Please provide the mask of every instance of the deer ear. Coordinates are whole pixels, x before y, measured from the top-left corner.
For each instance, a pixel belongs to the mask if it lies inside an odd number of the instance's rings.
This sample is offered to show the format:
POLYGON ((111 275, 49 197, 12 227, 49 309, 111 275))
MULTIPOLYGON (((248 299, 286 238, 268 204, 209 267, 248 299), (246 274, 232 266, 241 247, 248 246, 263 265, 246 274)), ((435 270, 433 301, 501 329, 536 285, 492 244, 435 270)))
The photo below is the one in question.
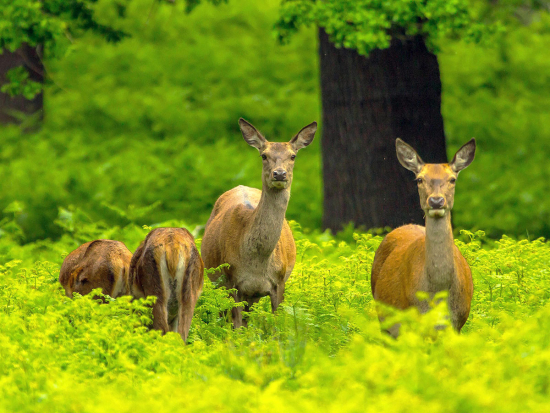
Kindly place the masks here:
POLYGON ((474 159, 475 156, 476 144, 475 138, 473 138, 461 147, 456 153, 450 165, 453 171, 457 173, 469 166, 474 159))
POLYGON ((291 139, 290 143, 295 151, 297 151, 309 145, 313 141, 315 133, 317 129, 317 122, 313 122, 301 129, 295 137, 291 139))
POLYGON ((255 127, 251 124, 242 118, 239 119, 239 124, 244 140, 251 146, 256 148, 261 151, 266 145, 267 141, 255 127))
POLYGON ((79 279, 83 274, 83 268, 81 267, 77 267, 77 268, 73 270, 70 274, 68 281, 68 284, 72 286, 74 286, 79 280, 79 279))
POLYGON ((396 142, 396 149, 397 157, 401 165, 407 169, 417 174, 418 174, 424 165, 424 163, 420 157, 414 149, 403 141, 397 137, 396 142))

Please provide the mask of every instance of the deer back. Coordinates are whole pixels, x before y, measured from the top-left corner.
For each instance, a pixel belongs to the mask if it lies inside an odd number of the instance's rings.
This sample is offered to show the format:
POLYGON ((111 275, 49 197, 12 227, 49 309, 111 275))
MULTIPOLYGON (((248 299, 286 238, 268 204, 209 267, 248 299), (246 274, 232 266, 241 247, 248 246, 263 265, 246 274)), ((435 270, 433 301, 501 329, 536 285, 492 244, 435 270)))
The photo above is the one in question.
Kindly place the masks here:
POLYGON ((84 244, 80 246, 66 257, 61 267, 59 281, 64 288, 67 296, 72 297, 72 293, 76 292, 85 295, 97 288, 102 288, 102 293, 116 297, 128 293, 128 279, 129 267, 132 254, 122 242, 110 240, 96 240, 84 244))

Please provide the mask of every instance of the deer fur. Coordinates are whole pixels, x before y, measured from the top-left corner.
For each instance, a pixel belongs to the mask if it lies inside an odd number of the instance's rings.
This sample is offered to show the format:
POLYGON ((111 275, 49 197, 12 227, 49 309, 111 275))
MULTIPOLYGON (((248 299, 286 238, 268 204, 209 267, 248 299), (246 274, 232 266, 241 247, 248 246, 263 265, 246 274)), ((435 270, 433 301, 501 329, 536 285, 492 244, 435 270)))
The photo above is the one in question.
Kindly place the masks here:
MULTIPOLYGON (((372 267, 371 286, 375 300, 399 309, 415 306, 423 313, 429 310, 429 302, 417 298, 417 292, 428 292, 432 298, 438 292, 448 290, 448 304, 452 325, 459 333, 468 318, 473 291, 473 283, 470 267, 454 243, 451 222, 451 211, 454 204, 455 183, 459 172, 473 161, 475 153, 475 140, 473 139, 459 149, 452 162, 448 164, 425 164, 411 146, 398 139, 396 143, 398 159, 403 166, 415 173, 419 191, 421 206, 425 213, 425 227, 414 225, 405 225, 390 232, 377 249, 372 267)), ((388 332, 395 337, 399 334, 399 325, 395 324, 388 332)), ((384 316, 379 312, 382 321, 384 316)))
POLYGON ((108 295, 114 298, 130 294, 128 281, 129 267, 132 254, 122 242, 110 240, 96 240, 81 245, 67 256, 61 266, 59 281, 64 288, 67 296, 72 298, 74 292, 84 295, 89 294, 93 289, 101 288, 103 294, 108 295))
MULTIPOLYGON (((315 122, 305 127, 289 142, 269 142, 249 123, 240 118, 239 124, 244 138, 247 143, 259 150, 263 162, 262 183, 262 190, 241 186, 232 189, 221 195, 216 202, 205 228, 201 249, 206 268, 215 268, 226 262, 230 267, 209 275, 210 279, 229 289, 237 289, 237 293, 232 296, 236 302, 246 301, 244 311, 249 311, 251 305, 259 301, 260 297, 269 296, 273 313, 283 300, 285 284, 291 274, 296 258, 296 249, 292 233, 285 217, 286 211, 290 197, 294 160, 298 151, 312 142, 317 126, 315 122)), ((248 324, 242 316, 243 308, 239 307, 232 310, 232 320, 235 328, 248 324)))
POLYGON ((196 303, 202 291, 204 267, 193 237, 188 230, 181 228, 158 228, 151 231, 135 252, 130 262, 130 282, 132 295, 136 298, 141 298, 153 295, 158 297, 153 307, 153 328, 158 329, 165 333, 169 331, 178 332, 185 342, 187 339, 196 303))

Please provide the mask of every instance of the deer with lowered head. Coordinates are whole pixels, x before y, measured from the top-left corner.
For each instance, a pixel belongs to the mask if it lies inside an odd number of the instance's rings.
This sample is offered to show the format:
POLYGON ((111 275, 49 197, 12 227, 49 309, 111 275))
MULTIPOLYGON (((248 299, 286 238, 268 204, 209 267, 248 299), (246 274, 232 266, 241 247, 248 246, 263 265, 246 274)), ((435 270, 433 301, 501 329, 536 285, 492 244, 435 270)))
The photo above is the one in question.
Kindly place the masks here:
MULTIPOLYGON (((262 175, 262 190, 243 186, 239 186, 224 193, 217 200, 205 228, 201 249, 206 268, 214 268, 226 263, 230 265, 208 276, 213 282, 224 276, 218 284, 238 291, 232 296, 236 302, 246 301, 245 312, 262 297, 269 296, 273 313, 283 300, 285 285, 294 267, 296 256, 296 249, 292 233, 285 217, 290 195, 296 152, 312 143, 317 127, 316 122, 309 124, 288 142, 268 142, 254 126, 241 118, 239 124, 244 140, 259 151, 263 166, 262 175)), ((231 314, 234 327, 237 328, 247 324, 242 315, 243 307, 233 309, 231 314)))
MULTIPOLYGON (((376 252, 372 267, 371 286, 375 300, 399 309, 415 306, 423 313, 429 310, 428 302, 417 298, 416 292, 428 292, 431 298, 438 292, 448 290, 448 306, 452 325, 459 333, 468 318, 473 291, 473 283, 470 267, 454 243, 451 222, 451 212, 454 203, 455 185, 459 172, 471 164, 474 158, 476 146, 474 138, 459 149, 449 164, 425 164, 413 148, 398 138, 396 142, 397 157, 402 166, 415 173, 420 199, 420 203, 425 215, 425 227, 417 225, 405 225, 394 230, 385 237, 376 252)), ((395 324, 387 331, 396 338, 399 333, 399 324, 395 324)))
POLYGON ((183 228, 156 228, 150 232, 135 252, 130 262, 130 282, 132 295, 136 298, 143 298, 152 295, 158 297, 153 307, 153 328, 160 330, 164 333, 171 331, 179 333, 183 340, 187 339, 196 303, 202 291, 204 274, 204 267, 193 237, 189 231, 183 228))
POLYGON ((59 281, 64 288, 67 296, 72 298, 74 292, 84 295, 89 294, 93 289, 101 288, 103 294, 116 298, 120 296, 130 294, 128 279, 130 261, 132 254, 122 242, 110 240, 95 240, 82 245, 68 255, 63 262, 60 272, 59 281))

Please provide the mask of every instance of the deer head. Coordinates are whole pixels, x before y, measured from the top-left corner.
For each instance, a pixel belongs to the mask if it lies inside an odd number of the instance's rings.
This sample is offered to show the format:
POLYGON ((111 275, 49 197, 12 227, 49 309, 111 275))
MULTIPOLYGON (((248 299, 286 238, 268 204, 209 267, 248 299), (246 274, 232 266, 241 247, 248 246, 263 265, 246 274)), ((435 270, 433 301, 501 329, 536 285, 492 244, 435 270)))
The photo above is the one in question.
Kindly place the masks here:
POLYGON ((251 146, 259 150, 263 165, 262 181, 264 188, 278 190, 289 188, 292 182, 294 162, 298 151, 307 146, 313 141, 317 126, 316 122, 311 123, 305 127, 293 138, 288 142, 268 142, 262 135, 252 124, 241 118, 239 124, 244 140, 251 146))
POLYGON ((402 166, 416 174, 416 181, 418 185, 421 207, 428 217, 444 217, 448 211, 452 210, 454 202, 455 186, 456 180, 460 171, 466 168, 474 159, 476 147, 476 142, 473 138, 459 149, 455 155, 451 163, 445 164, 425 164, 415 150, 399 138, 396 141, 397 157, 402 166))
POLYGON ((79 267, 73 271, 70 276, 69 285, 65 287, 66 295, 72 299, 72 293, 76 292, 82 295, 88 295, 93 289, 102 288, 103 294, 109 294, 111 291, 115 281, 111 272, 105 269, 101 269, 97 271, 93 271, 88 268, 79 267))

